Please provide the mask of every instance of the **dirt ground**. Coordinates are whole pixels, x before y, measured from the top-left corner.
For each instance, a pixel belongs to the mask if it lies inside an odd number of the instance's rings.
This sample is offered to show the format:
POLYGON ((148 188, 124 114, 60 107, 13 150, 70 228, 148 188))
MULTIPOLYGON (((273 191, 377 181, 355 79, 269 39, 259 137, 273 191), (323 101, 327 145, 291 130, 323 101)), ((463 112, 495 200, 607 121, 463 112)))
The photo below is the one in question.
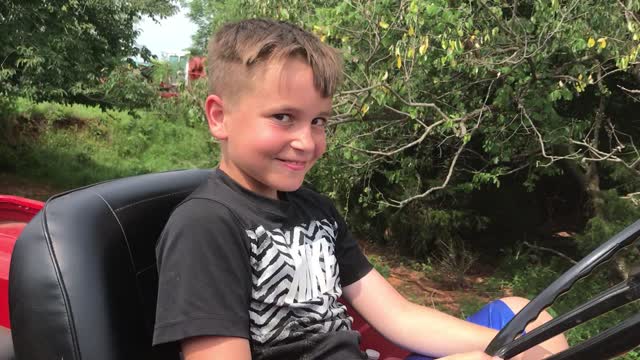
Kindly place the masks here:
MULTIPOLYGON (((414 269, 411 265, 411 260, 398 254, 394 249, 382 247, 365 241, 359 241, 366 255, 373 256, 382 261, 383 265, 389 268, 388 280, 400 293, 413 302, 445 311, 455 315, 470 315, 461 313, 461 304, 465 302, 485 303, 491 300, 479 291, 473 285, 483 283, 485 276, 481 274, 471 274, 465 278, 467 284, 472 285, 462 289, 450 289, 433 278, 429 278, 425 272, 414 269)), ((12 174, 0 173, 0 194, 14 195, 38 200, 46 201, 49 197, 66 189, 49 185, 45 182, 41 182, 23 178, 12 174)))
POLYGON ((36 200, 45 201, 52 195, 63 191, 64 189, 52 186, 43 182, 38 182, 20 177, 12 174, 4 173, 0 173, 0 194, 19 196, 36 200))
POLYGON ((389 267, 389 274, 387 279, 392 286, 405 297, 415 303, 435 308, 453 315, 466 317, 471 313, 465 313, 462 305, 466 303, 471 304, 471 308, 490 302, 492 299, 478 287, 484 283, 489 273, 486 269, 477 268, 472 270, 465 278, 466 287, 462 288, 454 288, 435 277, 431 277, 424 271, 416 270, 412 260, 399 254, 397 250, 389 247, 385 247, 360 240, 360 245, 367 256, 373 256, 381 260, 383 264, 389 267))

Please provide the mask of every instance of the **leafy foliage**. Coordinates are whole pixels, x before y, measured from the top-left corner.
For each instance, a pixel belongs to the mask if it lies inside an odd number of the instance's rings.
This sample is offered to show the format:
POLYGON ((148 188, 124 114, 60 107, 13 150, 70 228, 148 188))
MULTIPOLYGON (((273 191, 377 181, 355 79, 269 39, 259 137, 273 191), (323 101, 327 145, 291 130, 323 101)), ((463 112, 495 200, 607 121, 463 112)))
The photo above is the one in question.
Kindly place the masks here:
POLYGON ((581 250, 586 253, 599 245, 603 239, 609 239, 622 230, 631 223, 640 218, 640 209, 631 202, 618 196, 615 190, 611 190, 603 193, 603 197, 607 205, 601 216, 590 219, 585 228, 584 233, 579 236, 579 243, 582 248, 581 250))
POLYGON ((176 9, 171 0, 95 1, 61 0, 47 1, 30 1, 8 0, 0 3, 0 31, 3 35, 0 39, 0 91, 2 95, 18 94, 36 99, 82 99, 83 88, 88 84, 95 84, 99 78, 113 69, 127 56, 142 55, 147 57, 151 55, 147 49, 136 48, 134 43, 137 32, 133 27, 143 14, 153 17, 170 16, 176 9))
POLYGON ((229 2, 198 0, 190 3, 192 18, 199 23, 202 34, 209 34, 224 22, 249 17, 271 17, 293 22, 311 31, 344 53, 346 84, 336 97, 330 151, 312 175, 313 184, 342 203, 355 228, 384 241, 384 232, 399 217, 405 229, 415 228, 418 236, 397 232, 396 236, 424 255, 436 240, 452 241, 500 219, 486 217, 481 210, 468 208, 470 195, 509 182, 521 181, 521 191, 534 191, 544 179, 565 176, 582 194, 572 206, 582 214, 578 224, 601 215, 607 205, 601 190, 636 191, 640 153, 632 140, 639 135, 633 114, 638 108, 634 90, 640 88, 638 57, 640 33, 639 1, 519 1, 487 0, 465 2, 445 0, 376 1, 244 0, 229 2), (439 221, 430 221, 428 214, 437 214, 439 221))
POLYGON ((159 99, 155 101, 152 109, 160 117, 166 119, 171 119, 182 122, 186 125, 192 127, 199 127, 206 123, 204 108, 204 100, 207 95, 207 83, 205 79, 200 79, 190 82, 187 86, 183 83, 178 86, 178 93, 177 97, 166 99, 159 99))
POLYGON ((384 278, 388 278, 391 274, 391 270, 389 266, 385 264, 385 262, 379 256, 373 255, 368 256, 369 261, 374 267, 384 278))
POLYGON ((110 74, 101 80, 89 96, 95 96, 95 99, 101 103, 113 108, 128 110, 147 108, 155 102, 159 98, 157 88, 145 78, 139 69, 133 67, 129 64, 121 64, 115 68, 110 74))

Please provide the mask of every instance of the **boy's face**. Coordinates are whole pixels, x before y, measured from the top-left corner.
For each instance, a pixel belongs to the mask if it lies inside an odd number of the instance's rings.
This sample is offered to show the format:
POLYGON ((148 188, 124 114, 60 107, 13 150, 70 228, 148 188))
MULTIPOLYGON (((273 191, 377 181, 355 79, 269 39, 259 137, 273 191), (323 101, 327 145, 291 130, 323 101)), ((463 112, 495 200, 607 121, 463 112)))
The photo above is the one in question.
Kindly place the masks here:
POLYGON ((277 191, 294 191, 300 187, 306 174, 326 149, 325 125, 331 113, 332 103, 331 98, 323 98, 315 88, 313 82, 313 74, 310 66, 298 59, 288 59, 282 64, 271 64, 264 67, 245 94, 239 94, 232 104, 214 95, 207 97, 206 109, 211 132, 217 139, 221 140, 223 155, 219 167, 239 184, 252 191, 266 197, 277 198, 277 191))

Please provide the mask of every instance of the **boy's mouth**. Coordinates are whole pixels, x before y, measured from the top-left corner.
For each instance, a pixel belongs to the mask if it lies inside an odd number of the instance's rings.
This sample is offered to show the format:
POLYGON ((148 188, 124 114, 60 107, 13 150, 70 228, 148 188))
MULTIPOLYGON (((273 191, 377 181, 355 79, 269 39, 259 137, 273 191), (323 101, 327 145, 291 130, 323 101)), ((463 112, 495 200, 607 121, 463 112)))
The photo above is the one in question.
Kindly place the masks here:
POLYGON ((295 170, 297 171, 302 170, 305 168, 306 162, 302 161, 296 161, 283 159, 277 158, 284 165, 291 170, 295 170))

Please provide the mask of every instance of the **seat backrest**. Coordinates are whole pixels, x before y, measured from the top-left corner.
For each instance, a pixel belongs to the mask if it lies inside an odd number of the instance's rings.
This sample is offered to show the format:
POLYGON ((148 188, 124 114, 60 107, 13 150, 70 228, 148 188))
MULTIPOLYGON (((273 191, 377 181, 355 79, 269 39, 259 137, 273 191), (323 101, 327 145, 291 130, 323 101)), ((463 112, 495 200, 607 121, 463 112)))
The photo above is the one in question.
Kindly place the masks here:
POLYGON ((138 176, 106 182, 61 194, 49 200, 43 209, 26 227, 17 241, 12 255, 9 288, 10 317, 15 354, 18 359, 49 360, 58 359, 71 360, 178 359, 177 351, 158 351, 151 346, 157 291, 157 275, 155 259, 155 244, 173 208, 207 178, 210 170, 187 170, 138 176))

